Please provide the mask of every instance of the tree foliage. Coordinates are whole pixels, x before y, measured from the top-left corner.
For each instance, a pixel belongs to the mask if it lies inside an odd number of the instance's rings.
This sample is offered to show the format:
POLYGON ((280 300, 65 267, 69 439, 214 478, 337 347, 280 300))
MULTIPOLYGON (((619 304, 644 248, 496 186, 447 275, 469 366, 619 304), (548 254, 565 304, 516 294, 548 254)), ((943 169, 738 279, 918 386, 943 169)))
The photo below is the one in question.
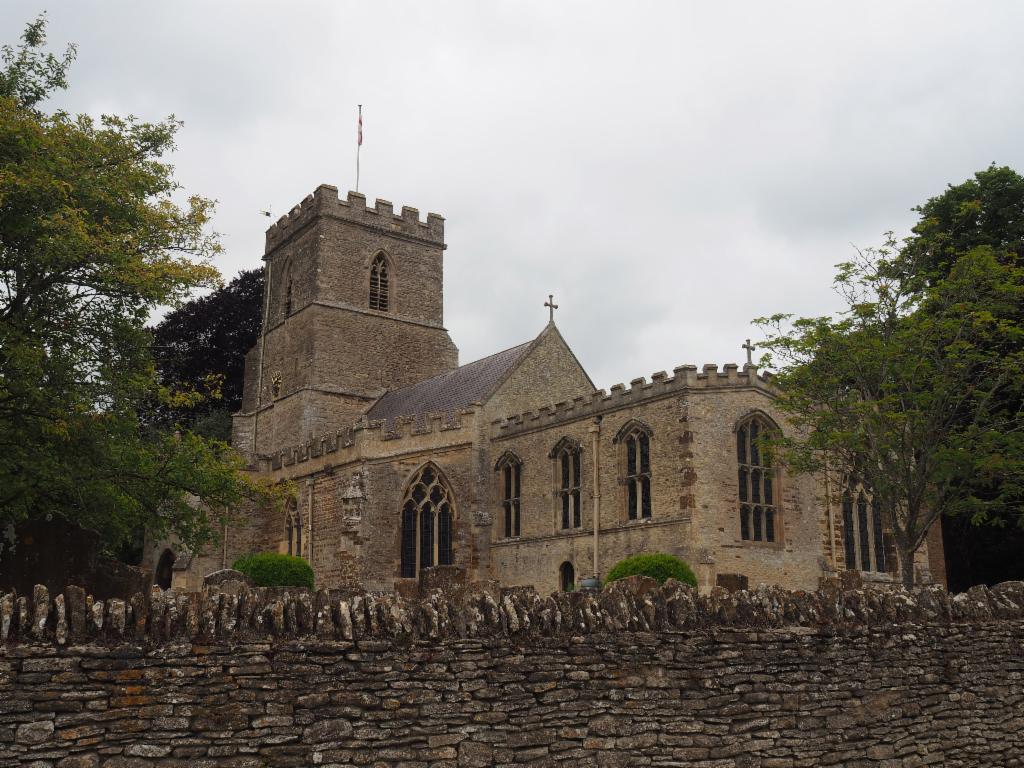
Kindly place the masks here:
POLYGON ((111 116, 100 118, 41 113, 36 105, 56 87, 62 86, 72 50, 61 61, 41 52, 45 27, 42 17, 28 27, 19 50, 4 49, 5 68, 0 75, 0 523, 58 514, 116 540, 143 526, 158 535, 172 530, 188 544, 197 544, 215 533, 217 517, 258 490, 238 473, 238 460, 225 444, 189 433, 144 427, 138 416, 155 401, 174 407, 198 400, 197 393, 172 391, 158 383, 150 351, 151 335, 143 325, 155 306, 181 303, 194 288, 218 284, 218 275, 209 260, 220 248, 207 229, 213 203, 195 195, 182 206, 174 202, 180 191, 165 160, 180 124, 172 118, 155 124, 111 116))
POLYGON ((254 269, 242 272, 226 285, 206 295, 193 299, 171 312, 153 329, 154 339, 153 350, 159 377, 164 386, 177 390, 204 393, 206 398, 179 408, 164 408, 160 418, 164 422, 190 426, 195 431, 225 440, 230 437, 230 414, 241 408, 245 354, 256 342, 260 330, 263 283, 263 270, 254 269))
POLYGON ((912 556, 923 542, 932 523, 942 514, 967 514, 977 523, 1019 511, 1024 485, 1024 449, 1021 416, 998 406, 1021 396, 1024 289, 1024 270, 999 258, 991 246, 979 246, 958 254, 945 276, 922 282, 919 275, 900 269, 901 247, 891 236, 883 248, 859 253, 856 259, 841 266, 835 284, 846 308, 835 317, 801 318, 779 315, 758 321, 767 332, 765 364, 781 366, 777 378, 780 395, 778 404, 796 428, 777 443, 793 470, 836 473, 831 487, 839 488, 850 475, 871 489, 892 530, 906 583, 913 580, 912 556), (977 479, 999 492, 984 496, 975 493, 977 479))
POLYGON ((1024 177, 1008 167, 998 167, 994 164, 958 185, 950 185, 944 193, 931 199, 915 209, 921 216, 902 248, 897 264, 908 277, 917 277, 926 281, 944 278, 962 255, 977 247, 987 246, 1002 264, 1024 265, 1024 177))

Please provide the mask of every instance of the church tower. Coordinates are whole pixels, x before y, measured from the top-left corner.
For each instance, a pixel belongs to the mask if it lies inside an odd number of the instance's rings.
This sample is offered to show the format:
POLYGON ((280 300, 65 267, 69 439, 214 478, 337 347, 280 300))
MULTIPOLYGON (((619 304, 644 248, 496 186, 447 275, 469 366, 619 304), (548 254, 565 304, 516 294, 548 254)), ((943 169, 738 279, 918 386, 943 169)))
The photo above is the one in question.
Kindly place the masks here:
POLYGON ((416 208, 404 207, 397 216, 390 202, 378 199, 370 209, 363 194, 349 192, 346 200, 339 200, 337 187, 321 185, 266 232, 263 326, 256 346, 247 354, 243 405, 234 419, 233 444, 245 454, 268 454, 351 425, 382 393, 456 368, 458 352, 443 325, 443 279, 444 219, 431 212, 423 223, 416 208))

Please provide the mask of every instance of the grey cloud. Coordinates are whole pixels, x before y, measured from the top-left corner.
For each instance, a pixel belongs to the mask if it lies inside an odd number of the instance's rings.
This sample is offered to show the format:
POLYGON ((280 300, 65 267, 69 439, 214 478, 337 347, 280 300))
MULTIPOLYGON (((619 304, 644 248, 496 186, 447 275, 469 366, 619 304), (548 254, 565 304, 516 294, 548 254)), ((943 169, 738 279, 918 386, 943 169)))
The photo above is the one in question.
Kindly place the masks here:
POLYGON ((543 300, 555 292, 560 327, 600 387, 678 365, 741 360, 751 317, 781 311, 815 315, 835 309, 832 265, 849 257, 851 245, 877 245, 885 229, 905 233, 915 220, 910 208, 993 161, 1024 169, 1024 104, 1016 97, 1024 56, 1018 41, 1024 7, 1012 2, 683 3, 541 2, 210 2, 141 3, 122 0, 52 3, 12 0, 0 7, 6 40, 48 5, 52 44, 79 43, 71 90, 54 101, 70 110, 162 117, 172 112, 186 122, 174 161, 185 187, 219 200, 217 224, 227 250, 218 266, 228 275, 260 263, 267 205, 281 215, 323 181, 347 189, 354 183, 355 104, 367 105, 362 191, 447 216, 446 320, 466 362, 534 336, 548 319, 543 300))

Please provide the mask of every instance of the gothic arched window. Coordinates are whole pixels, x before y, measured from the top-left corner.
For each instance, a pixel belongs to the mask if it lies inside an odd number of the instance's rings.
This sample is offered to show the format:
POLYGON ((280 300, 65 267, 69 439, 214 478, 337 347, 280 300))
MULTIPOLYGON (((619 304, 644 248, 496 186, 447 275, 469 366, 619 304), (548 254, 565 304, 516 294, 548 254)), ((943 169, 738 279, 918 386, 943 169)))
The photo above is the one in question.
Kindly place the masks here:
POLYGON ((369 303, 370 309, 381 311, 389 311, 390 280, 387 259, 383 253, 378 253, 371 266, 370 274, 369 303))
POLYGON ((776 427, 762 416, 754 415, 745 420, 736 430, 737 438, 738 484, 740 527, 741 539, 762 542, 776 542, 778 509, 775 468, 771 464, 771 458, 762 448, 763 437, 776 431, 776 427))
POLYGON ((619 432, 614 441, 621 445, 620 464, 622 468, 621 481, 625 489, 625 502, 626 516, 629 520, 648 519, 652 518, 650 444, 652 432, 648 426, 636 420, 630 420, 619 432))
POLYGON ((555 446, 549 456, 555 460, 556 486, 556 495, 558 502, 560 528, 564 530, 582 527, 581 494, 581 448, 579 442, 564 436, 555 446))
POLYGON ((453 497, 448 485, 440 471, 433 464, 427 463, 415 474, 409 486, 403 503, 401 517, 401 577, 414 579, 423 569, 438 565, 451 565, 453 561, 452 547, 454 518, 453 497))
POLYGON ((504 538, 520 537, 521 525, 521 482, 522 460, 515 454, 508 450, 499 460, 495 468, 501 474, 502 505, 504 525, 504 538))
POLYGON ((843 527, 844 558, 847 570, 856 570, 882 572, 886 572, 886 558, 881 509, 877 499, 868 487, 851 477, 847 481, 841 500, 843 527))

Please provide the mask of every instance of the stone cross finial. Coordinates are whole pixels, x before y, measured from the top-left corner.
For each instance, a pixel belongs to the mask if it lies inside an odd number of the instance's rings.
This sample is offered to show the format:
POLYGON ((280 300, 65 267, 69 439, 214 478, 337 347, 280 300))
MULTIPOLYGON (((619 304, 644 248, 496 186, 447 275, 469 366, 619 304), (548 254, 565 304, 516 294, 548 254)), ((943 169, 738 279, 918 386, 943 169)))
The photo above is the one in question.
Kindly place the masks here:
POLYGON ((549 299, 548 302, 545 302, 544 306, 549 308, 549 322, 553 322, 554 310, 558 308, 558 305, 553 303, 553 295, 549 295, 549 299))
POLYGON ((752 353, 757 346, 751 344, 751 341, 748 337, 745 344, 740 347, 745 349, 747 354, 747 364, 750 365, 752 364, 752 353))

